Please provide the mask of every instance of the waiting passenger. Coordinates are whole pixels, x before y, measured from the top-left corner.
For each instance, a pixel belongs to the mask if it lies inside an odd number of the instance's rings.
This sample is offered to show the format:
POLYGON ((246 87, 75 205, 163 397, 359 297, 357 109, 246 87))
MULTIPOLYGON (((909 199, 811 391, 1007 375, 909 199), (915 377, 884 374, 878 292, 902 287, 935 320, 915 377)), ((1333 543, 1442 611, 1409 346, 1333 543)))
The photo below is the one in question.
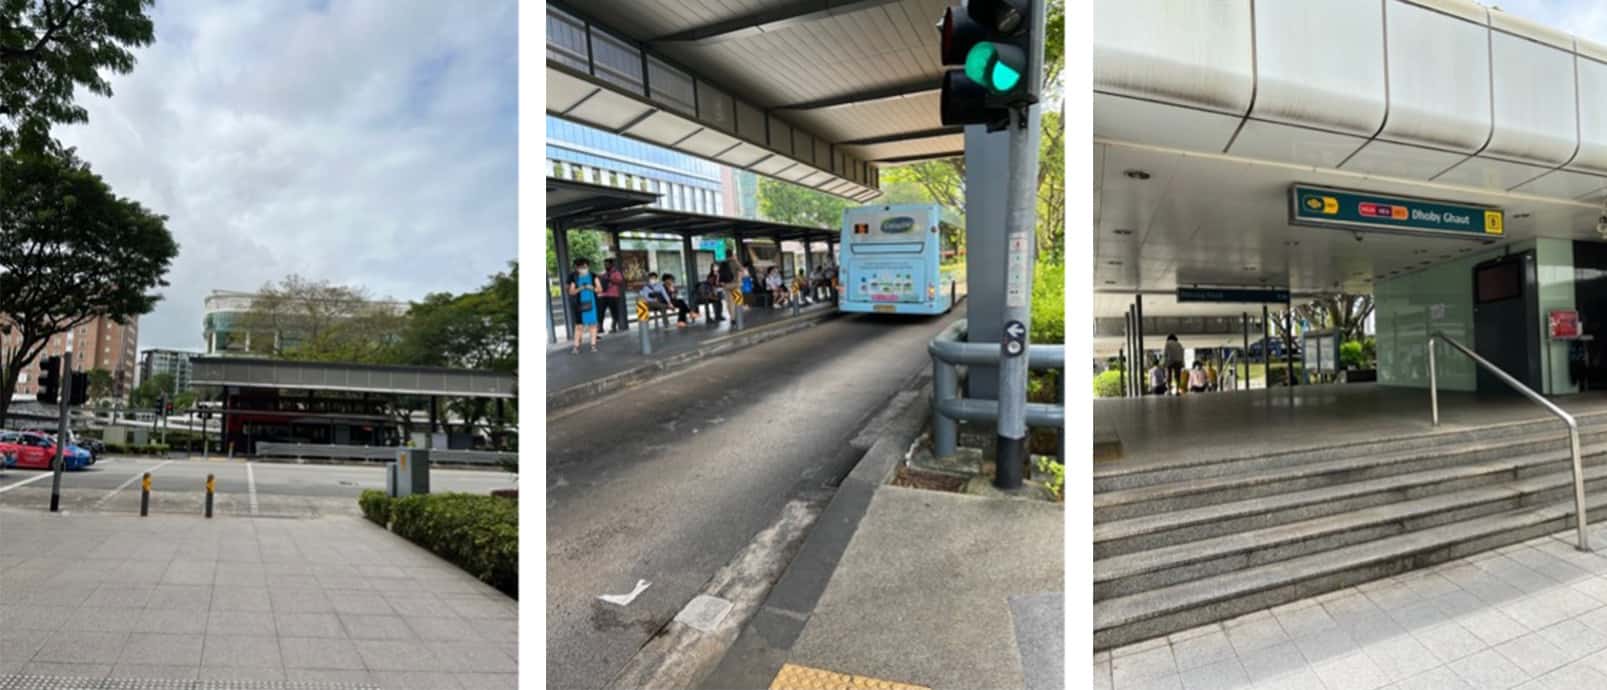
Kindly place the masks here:
POLYGON ((1175 334, 1169 334, 1164 345, 1165 365, 1170 375, 1168 384, 1175 387, 1177 394, 1181 395, 1185 386, 1184 363, 1184 350, 1175 334))
POLYGON ((1156 360, 1155 364, 1150 368, 1149 373, 1150 386, 1152 394, 1163 396, 1167 394, 1169 377, 1168 372, 1161 361, 1156 360))
POLYGON ((797 294, 797 298, 801 300, 801 305, 806 305, 810 304, 814 301, 810 294, 811 292, 811 284, 804 270, 800 269, 798 272, 793 284, 793 288, 797 294))
POLYGON ((660 292, 677 311, 678 315, 677 327, 683 328, 688 325, 688 316, 696 317, 687 302, 678 295, 675 285, 675 279, 672 274, 664 273, 660 278, 660 292))
POLYGON ((699 286, 701 302, 709 312, 710 322, 722 322, 726 320, 723 315, 724 295, 724 282, 721 277, 721 265, 711 266, 709 273, 699 286))
POLYGON ((656 272, 650 272, 647 281, 639 291, 639 299, 646 303, 650 311, 665 311, 672 307, 670 299, 660 283, 659 276, 656 272))
POLYGON ((773 309, 788 305, 787 292, 779 271, 776 267, 772 266, 767 269, 765 277, 765 287, 770 296, 770 302, 773 309))
POLYGON ((579 354, 583 337, 589 332, 591 336, 591 351, 596 352, 600 319, 599 310, 598 286, 595 277, 591 275, 589 261, 585 258, 579 258, 574 261, 575 271, 570 274, 568 282, 568 293, 573 303, 574 311, 581 320, 575 334, 575 342, 572 348, 572 354, 579 354))
POLYGON ((1189 374, 1189 392, 1194 393, 1202 393, 1207 391, 1208 382, 1207 373, 1202 362, 1195 360, 1189 374))

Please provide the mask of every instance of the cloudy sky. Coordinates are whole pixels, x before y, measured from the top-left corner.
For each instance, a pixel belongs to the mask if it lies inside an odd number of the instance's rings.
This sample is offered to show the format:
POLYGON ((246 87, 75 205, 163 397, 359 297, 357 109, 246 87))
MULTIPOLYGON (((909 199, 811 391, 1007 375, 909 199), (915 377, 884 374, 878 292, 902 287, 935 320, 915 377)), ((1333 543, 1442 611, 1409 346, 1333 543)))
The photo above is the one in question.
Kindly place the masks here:
POLYGON ((141 320, 140 347, 202 348, 202 300, 213 289, 251 290, 291 274, 366 287, 374 295, 416 300, 428 292, 472 290, 517 256, 517 12, 515 0, 477 0, 468 3, 373 0, 245 0, 159 0, 155 9, 156 41, 138 52, 134 72, 112 79, 113 98, 79 94, 90 114, 89 124, 57 129, 58 138, 75 147, 117 192, 165 215, 180 249, 159 307, 141 320))

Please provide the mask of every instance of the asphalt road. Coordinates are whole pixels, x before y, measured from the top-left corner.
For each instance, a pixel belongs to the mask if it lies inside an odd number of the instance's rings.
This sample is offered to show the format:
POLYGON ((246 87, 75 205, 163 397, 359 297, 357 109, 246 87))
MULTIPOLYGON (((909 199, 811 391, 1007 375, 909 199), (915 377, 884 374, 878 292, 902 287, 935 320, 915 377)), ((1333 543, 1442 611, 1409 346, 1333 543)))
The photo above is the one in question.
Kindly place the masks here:
POLYGON ((929 363, 926 342, 960 313, 938 318, 894 319, 870 315, 840 318, 793 335, 722 356, 675 376, 548 419, 547 555, 548 687, 598 688, 609 682, 627 660, 761 530, 775 520, 789 497, 831 489, 862 455, 848 443, 881 406, 929 363), (629 593, 640 579, 651 585, 626 607, 599 602, 598 595, 629 593))
MULTIPOLYGON (((125 456, 104 458, 86 470, 63 473, 63 500, 66 510, 108 512, 138 512, 141 474, 152 471, 154 512, 198 511, 204 498, 205 477, 215 475, 215 513, 299 516, 334 512, 353 513, 357 511, 355 499, 363 489, 385 489, 385 473, 382 465, 312 465, 219 460, 184 459, 182 455, 170 459, 125 456)), ((47 506, 51 484, 49 471, 14 468, 0 471, 0 505, 11 507, 47 506)), ((460 491, 484 494, 494 489, 515 488, 517 476, 501 471, 434 469, 431 474, 432 492, 460 491)))

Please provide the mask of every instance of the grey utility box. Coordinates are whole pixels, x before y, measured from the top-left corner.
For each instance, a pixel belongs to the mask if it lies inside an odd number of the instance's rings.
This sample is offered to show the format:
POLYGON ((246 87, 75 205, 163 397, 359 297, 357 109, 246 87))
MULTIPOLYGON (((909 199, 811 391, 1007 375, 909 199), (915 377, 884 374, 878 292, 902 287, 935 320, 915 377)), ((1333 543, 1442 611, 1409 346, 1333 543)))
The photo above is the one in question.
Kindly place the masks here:
POLYGON ((396 460, 387 466, 387 492, 390 496, 395 497, 429 493, 429 460, 430 451, 426 449, 404 448, 397 450, 396 460))

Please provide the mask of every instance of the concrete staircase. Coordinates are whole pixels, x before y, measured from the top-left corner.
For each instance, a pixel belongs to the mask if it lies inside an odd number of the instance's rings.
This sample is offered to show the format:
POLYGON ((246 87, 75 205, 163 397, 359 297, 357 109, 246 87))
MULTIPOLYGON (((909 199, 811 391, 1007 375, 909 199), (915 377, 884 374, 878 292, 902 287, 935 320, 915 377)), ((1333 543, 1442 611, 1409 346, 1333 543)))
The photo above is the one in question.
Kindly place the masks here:
MULTIPOLYGON (((1094 502, 1095 648, 1102 650, 1190 628, 1571 528, 1575 520, 1567 433, 1560 420, 1548 419, 1400 438, 1370 440, 1281 453, 1177 463, 1161 467, 1102 467, 1096 470, 1094 502)), ((1587 509, 1595 519, 1607 518, 1607 413, 1579 417, 1586 473, 1587 509)))

